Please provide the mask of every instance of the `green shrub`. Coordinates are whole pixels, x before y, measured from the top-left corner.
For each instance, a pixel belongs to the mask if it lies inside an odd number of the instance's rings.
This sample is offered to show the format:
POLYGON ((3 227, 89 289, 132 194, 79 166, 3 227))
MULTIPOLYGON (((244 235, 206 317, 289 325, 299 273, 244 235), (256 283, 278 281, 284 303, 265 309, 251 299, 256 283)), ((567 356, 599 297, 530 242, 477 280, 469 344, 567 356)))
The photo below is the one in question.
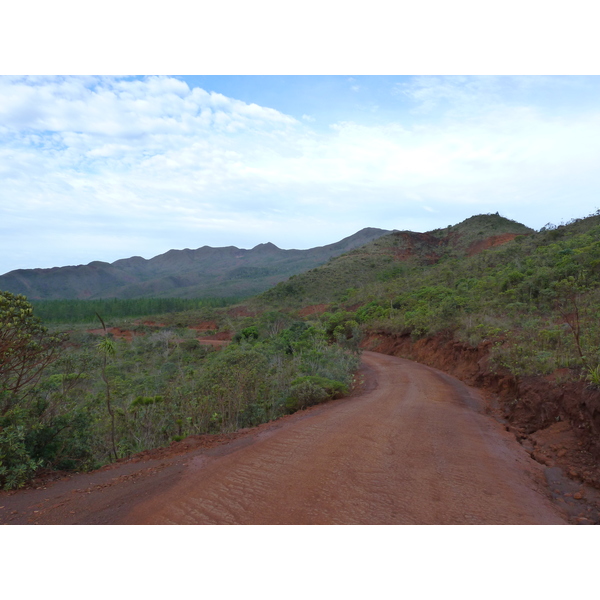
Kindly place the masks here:
POLYGON ((587 379, 592 387, 597 388, 595 389, 600 389, 600 365, 594 367, 590 367, 588 370, 587 379))
POLYGON ((25 428, 20 425, 10 425, 0 429, 0 487, 4 489, 12 489, 22 487, 26 482, 32 478, 36 470, 42 465, 42 459, 35 460, 30 456, 25 444, 26 432, 25 428))
POLYGON ((328 400, 341 397, 348 393, 348 389, 346 385, 341 382, 318 376, 305 376, 296 379, 291 382, 290 394, 286 402, 286 410, 291 413, 328 400))

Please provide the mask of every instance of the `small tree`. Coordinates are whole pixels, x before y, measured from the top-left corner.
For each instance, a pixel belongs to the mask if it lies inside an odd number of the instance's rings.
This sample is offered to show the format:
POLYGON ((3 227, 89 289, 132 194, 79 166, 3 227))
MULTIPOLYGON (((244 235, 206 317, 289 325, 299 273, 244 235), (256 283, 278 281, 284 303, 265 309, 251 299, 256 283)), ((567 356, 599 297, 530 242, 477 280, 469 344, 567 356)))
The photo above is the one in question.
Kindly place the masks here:
POLYGON ((40 319, 33 315, 33 308, 25 296, 12 294, 8 292, 0 292, 0 416, 5 415, 18 401, 29 393, 39 380, 45 368, 58 358, 58 354, 64 338, 60 336, 52 336, 42 324, 40 319))
POLYGON ((118 460, 118 456, 115 439, 115 417, 111 402, 111 392, 110 385, 106 371, 107 363, 108 358, 114 356, 116 352, 115 346, 113 340, 108 337, 109 334, 103 319, 97 312, 96 315, 101 322, 103 327, 105 336, 97 345, 98 348, 102 356, 102 378, 105 384, 107 410, 111 419, 111 437, 112 453, 115 461, 118 460))
POLYGON ((584 310, 582 303, 582 296, 587 289, 571 276, 560 281, 555 284, 556 302, 556 306, 559 313, 564 322, 569 328, 572 334, 578 354, 584 366, 589 369, 588 361, 582 345, 582 341, 584 310))
POLYGON ((50 335, 39 319, 33 315, 33 308, 24 296, 12 294, 8 292, 0 292, 0 487, 8 489, 21 486, 32 476, 43 461, 32 457, 26 439, 30 426, 29 411, 27 405, 27 396, 32 393, 45 368, 58 358, 58 354, 64 337, 50 335))

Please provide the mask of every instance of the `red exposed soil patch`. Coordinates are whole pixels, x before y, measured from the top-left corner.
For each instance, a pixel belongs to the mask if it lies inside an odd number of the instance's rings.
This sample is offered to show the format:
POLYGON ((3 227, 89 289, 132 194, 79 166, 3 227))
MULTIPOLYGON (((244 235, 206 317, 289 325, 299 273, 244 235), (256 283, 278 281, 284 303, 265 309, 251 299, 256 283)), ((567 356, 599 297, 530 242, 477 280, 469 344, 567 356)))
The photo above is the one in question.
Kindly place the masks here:
POLYGON ((489 363, 491 341, 472 347, 441 336, 414 341, 408 336, 398 336, 381 333, 370 333, 362 343, 364 348, 417 361, 440 369, 466 382, 487 391, 493 412, 531 453, 532 457, 550 467, 559 466, 573 479, 600 488, 600 391, 590 388, 585 382, 575 379, 572 373, 557 372, 552 376, 526 377, 518 378, 499 369, 492 370, 489 363))
POLYGON ((189 329, 200 331, 215 331, 219 328, 218 324, 214 321, 205 321, 189 327, 189 329))
POLYGON ((487 238, 487 239, 478 241, 471 244, 467 250, 467 254, 471 256, 493 247, 499 246, 515 239, 520 234, 506 233, 487 238))
MULTIPOLYGON (((123 339, 127 341, 127 342, 131 342, 135 336, 141 336, 145 334, 141 332, 136 332, 129 330, 119 328, 115 327, 107 328, 107 332, 111 334, 115 339, 123 339)), ((92 329, 87 331, 92 334, 104 336, 107 333, 102 329, 92 329)))
POLYGON ((396 260, 401 261, 405 261, 415 256, 419 256, 425 263, 432 264, 439 260, 439 254, 434 249, 444 247, 448 242, 448 240, 440 239, 432 235, 426 233, 404 232, 397 232, 392 235, 402 239, 404 247, 396 250, 393 255, 396 260))
POLYGON ((222 331, 211 335, 206 336, 202 336, 199 341, 205 340, 228 341, 232 340, 233 335, 231 331, 222 331))
MULTIPOLYGON (((232 338, 232 332, 228 331, 222 331, 213 334, 197 338, 200 343, 205 345, 222 346, 227 344, 232 338)), ((107 328, 107 332, 111 334, 116 339, 122 339, 130 343, 135 336, 141 336, 146 335, 142 332, 137 332, 115 327, 107 328)), ((201 334, 204 332, 218 330, 218 326, 216 322, 212 321, 206 321, 187 328, 201 334)), ((107 335, 103 328, 87 330, 89 333, 102 336, 107 335)), ((155 327, 166 327, 166 325, 149 321, 144 321, 139 324, 155 327)), ((183 343, 183 339, 174 340, 175 343, 183 343)))
POLYGON ((298 316, 306 316, 323 314, 329 308, 329 304, 319 304, 315 305, 307 306, 298 311, 298 316))
POLYGON ((227 314, 233 317, 253 317, 257 316, 258 312, 248 310, 245 306, 238 306, 240 307, 235 307, 228 310, 227 314))

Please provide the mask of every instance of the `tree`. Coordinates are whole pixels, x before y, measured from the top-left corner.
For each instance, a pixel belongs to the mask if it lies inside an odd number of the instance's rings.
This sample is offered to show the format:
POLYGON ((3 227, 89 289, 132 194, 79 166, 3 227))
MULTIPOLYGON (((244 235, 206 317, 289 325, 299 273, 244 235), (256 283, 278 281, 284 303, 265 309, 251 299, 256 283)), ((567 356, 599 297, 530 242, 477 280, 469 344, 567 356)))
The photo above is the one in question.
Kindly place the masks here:
POLYGON ((51 336, 38 318, 33 315, 33 308, 24 296, 12 294, 8 292, 0 292, 0 487, 8 489, 21 486, 32 476, 43 461, 32 457, 26 439, 31 429, 29 421, 29 409, 26 399, 38 382, 45 368, 57 359, 63 340, 61 336, 51 336))
POLYGON ((112 451, 115 461, 118 460, 118 456, 115 439, 115 417, 111 402, 111 394, 110 385, 106 371, 108 357, 113 357, 116 352, 114 341, 107 336, 109 335, 104 321, 100 315, 97 312, 96 315, 101 322, 104 330, 104 337, 97 345, 98 348, 103 357, 102 370, 102 378, 105 384, 107 410, 111 419, 111 437, 112 451))
POLYGON ((40 319, 33 315, 33 307, 24 296, 0 291, 0 416, 5 415, 21 399, 29 393, 39 380, 45 368, 58 358, 60 348, 64 340, 63 336, 52 336, 42 324, 40 319))
POLYGON ((577 281, 573 276, 569 277, 560 281, 555 284, 556 299, 556 306, 559 313, 564 322, 570 329, 580 358, 585 367, 589 369, 587 358, 582 346, 582 334, 583 330, 582 325, 584 309, 582 305, 582 296, 587 289, 577 281))

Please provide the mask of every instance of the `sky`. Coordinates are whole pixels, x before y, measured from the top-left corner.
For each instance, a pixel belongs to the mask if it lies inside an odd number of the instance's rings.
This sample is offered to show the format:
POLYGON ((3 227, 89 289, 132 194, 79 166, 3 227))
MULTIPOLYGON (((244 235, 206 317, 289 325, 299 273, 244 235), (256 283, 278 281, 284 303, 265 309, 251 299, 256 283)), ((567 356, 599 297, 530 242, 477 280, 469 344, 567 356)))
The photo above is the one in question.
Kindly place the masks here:
POLYGON ((162 76, 0 76, 0 274, 18 268, 53 267, 140 255, 149 258, 171 249, 232 245, 247 248, 269 241, 282 248, 306 248, 333 243, 365 227, 425 231, 457 223, 475 214, 496 212, 536 229, 590 214, 600 207, 600 76, 321 76, 162 76))
POLYGON ((595 24, 586 1, 573 0, 567 13, 530 0, 505 0, 501 11, 486 3, 461 0, 452 3, 424 0, 391 13, 389 2, 372 0, 367 11, 329 0, 306 0, 300 5, 259 0, 251 4, 225 0, 191 11, 189 2, 171 0, 168 10, 132 0, 106 0, 101 11, 70 0, 13 3, 6 8, 0 47, 0 274, 21 268, 45 268, 140 256, 149 258, 173 249, 228 246, 247 248, 269 241, 282 248, 306 248, 333 243, 365 227, 424 231, 455 224, 475 214, 496 212, 534 228, 588 215, 600 207, 597 191, 600 180, 600 85, 595 24))

